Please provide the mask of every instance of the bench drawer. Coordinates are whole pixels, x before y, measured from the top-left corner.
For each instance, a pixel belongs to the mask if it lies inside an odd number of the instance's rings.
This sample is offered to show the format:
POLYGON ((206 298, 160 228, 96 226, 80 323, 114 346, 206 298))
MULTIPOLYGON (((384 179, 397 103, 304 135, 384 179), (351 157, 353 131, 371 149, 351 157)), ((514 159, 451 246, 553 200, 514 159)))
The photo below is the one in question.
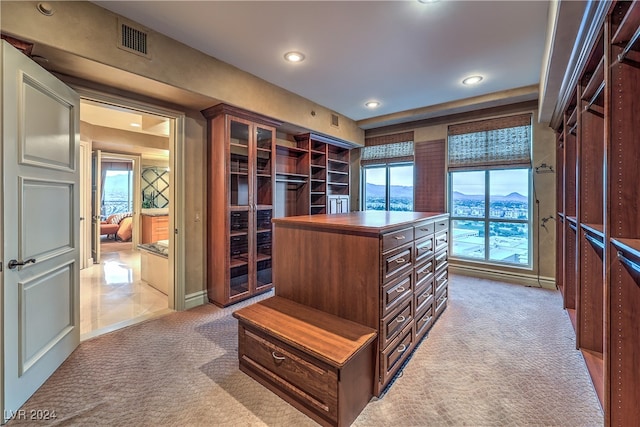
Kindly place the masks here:
POLYGON ((241 325, 239 329, 239 358, 241 364, 281 387, 290 391, 307 406, 327 415, 334 420, 337 416, 337 386, 338 382, 336 370, 313 358, 292 348, 276 339, 251 328, 247 328, 241 325))

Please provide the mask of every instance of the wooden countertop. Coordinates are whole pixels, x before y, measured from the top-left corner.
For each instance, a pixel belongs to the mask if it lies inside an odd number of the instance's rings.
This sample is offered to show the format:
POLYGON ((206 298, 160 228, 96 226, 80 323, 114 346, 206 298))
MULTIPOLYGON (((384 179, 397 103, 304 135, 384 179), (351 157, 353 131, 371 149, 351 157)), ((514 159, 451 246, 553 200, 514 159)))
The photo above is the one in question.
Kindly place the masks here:
POLYGON ((235 318, 267 333, 294 347, 302 349, 328 364, 338 367, 342 367, 363 348, 376 338, 377 334, 375 330, 362 325, 278 296, 275 296, 243 308, 233 313, 235 318))
POLYGON ((445 219, 449 217, 449 213, 429 212, 408 212, 386 211, 361 211, 342 214, 333 214, 305 215, 280 218, 275 218, 271 221, 276 225, 295 226, 334 230, 355 231, 378 234, 400 228, 424 220, 432 220, 445 219))

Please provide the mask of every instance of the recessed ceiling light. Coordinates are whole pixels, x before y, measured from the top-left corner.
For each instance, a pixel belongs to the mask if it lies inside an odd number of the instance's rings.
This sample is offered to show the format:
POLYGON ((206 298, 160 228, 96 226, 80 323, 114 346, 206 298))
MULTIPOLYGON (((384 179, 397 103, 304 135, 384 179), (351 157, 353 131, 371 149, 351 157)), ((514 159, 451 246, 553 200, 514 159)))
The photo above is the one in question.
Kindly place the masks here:
POLYGON ((474 76, 472 76, 465 78, 462 82, 463 84, 468 85, 473 85, 478 83, 483 80, 483 77, 478 75, 474 76))
POLYGON ((130 123, 130 126, 139 128, 140 126, 141 128, 141 125, 137 123, 130 123))
POLYGON ((305 55, 299 52, 293 51, 285 53, 284 57, 287 61, 291 62, 296 63, 303 61, 305 59, 305 55))
POLYGON ((380 106, 380 102, 376 101, 369 101, 365 103, 365 106, 368 108, 372 108, 370 109, 376 108, 380 106))
POLYGON ((438 2, 440 0, 418 0, 418 2, 425 4, 438 2))

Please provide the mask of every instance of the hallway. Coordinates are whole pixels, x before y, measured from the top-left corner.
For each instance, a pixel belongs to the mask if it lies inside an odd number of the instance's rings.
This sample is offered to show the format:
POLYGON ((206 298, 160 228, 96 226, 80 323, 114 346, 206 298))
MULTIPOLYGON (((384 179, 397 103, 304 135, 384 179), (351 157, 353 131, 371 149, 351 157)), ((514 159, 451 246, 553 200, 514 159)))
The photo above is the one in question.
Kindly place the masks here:
POLYGON ((116 242, 103 239, 101 259, 101 263, 80 271, 80 307, 81 341, 92 337, 171 312, 168 308, 167 296, 142 281, 140 277, 140 253, 132 250, 130 242, 116 242))

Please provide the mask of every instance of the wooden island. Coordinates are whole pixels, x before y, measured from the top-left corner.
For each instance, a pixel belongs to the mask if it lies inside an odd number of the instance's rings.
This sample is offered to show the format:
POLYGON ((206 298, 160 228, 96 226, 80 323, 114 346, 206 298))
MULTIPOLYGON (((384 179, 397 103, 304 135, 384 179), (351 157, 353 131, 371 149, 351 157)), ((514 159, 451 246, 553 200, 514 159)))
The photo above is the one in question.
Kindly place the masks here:
POLYGON ((274 229, 273 275, 276 295, 306 306, 367 326, 377 331, 378 338, 375 345, 373 394, 379 396, 445 308, 448 296, 448 264, 447 260, 449 223, 448 213, 364 211, 330 215, 307 215, 273 219, 274 229))

